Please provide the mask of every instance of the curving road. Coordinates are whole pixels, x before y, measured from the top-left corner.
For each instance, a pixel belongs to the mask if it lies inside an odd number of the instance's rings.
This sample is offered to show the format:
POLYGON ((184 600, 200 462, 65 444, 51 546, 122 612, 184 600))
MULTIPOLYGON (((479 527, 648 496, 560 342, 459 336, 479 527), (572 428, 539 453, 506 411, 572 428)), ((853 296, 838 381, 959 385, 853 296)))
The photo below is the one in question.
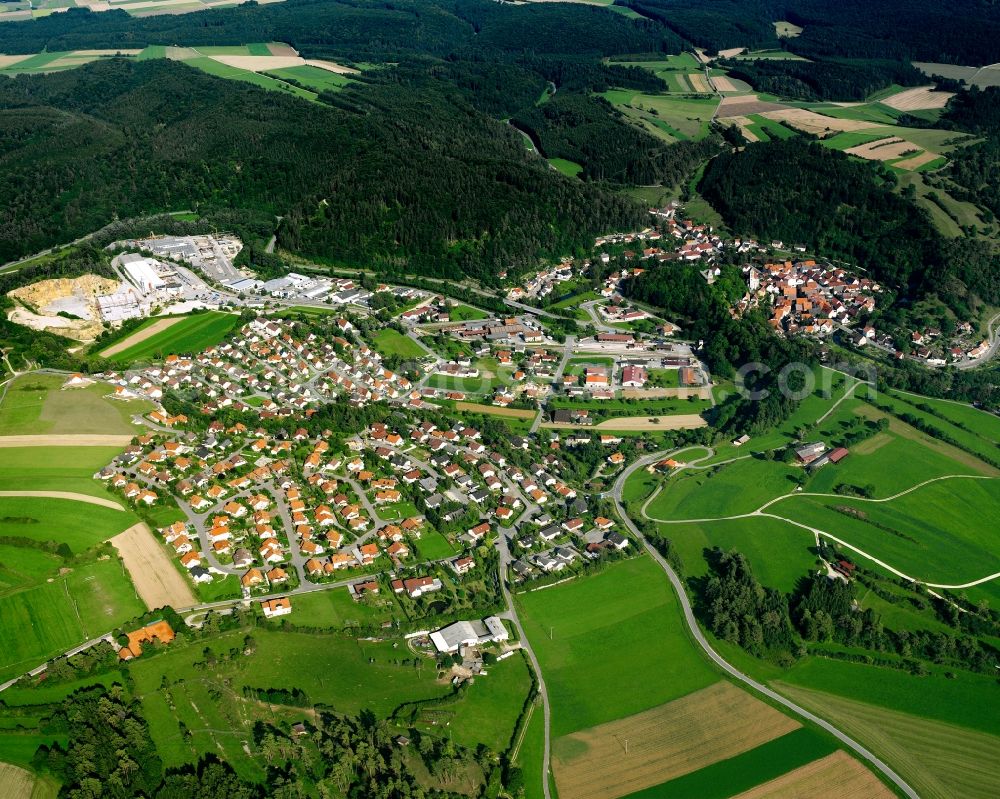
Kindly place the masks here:
POLYGON ((615 482, 612 495, 617 510, 624 523, 648 553, 667 575, 681 604, 684 618, 692 636, 702 649, 715 664, 732 677, 755 691, 778 703, 795 714, 821 727, 877 769, 910 799, 920 799, 915 790, 887 764, 861 744, 831 724, 737 669, 712 648, 698 624, 684 586, 678 575, 670 565, 642 534, 626 513, 621 500, 623 487, 627 478, 637 470, 684 450, 659 452, 641 459, 624 469, 615 482))

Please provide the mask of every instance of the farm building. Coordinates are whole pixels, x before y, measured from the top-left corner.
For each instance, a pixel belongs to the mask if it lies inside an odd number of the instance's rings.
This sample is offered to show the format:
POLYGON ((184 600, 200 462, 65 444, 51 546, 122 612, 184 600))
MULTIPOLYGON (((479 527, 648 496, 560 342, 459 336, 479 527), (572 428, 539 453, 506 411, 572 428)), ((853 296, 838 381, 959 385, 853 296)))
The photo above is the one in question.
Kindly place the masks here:
POLYGON ((434 632, 430 636, 432 642, 438 651, 444 653, 453 653, 458 651, 460 647, 492 642, 506 641, 509 637, 508 631, 499 618, 494 615, 482 620, 460 621, 434 632))

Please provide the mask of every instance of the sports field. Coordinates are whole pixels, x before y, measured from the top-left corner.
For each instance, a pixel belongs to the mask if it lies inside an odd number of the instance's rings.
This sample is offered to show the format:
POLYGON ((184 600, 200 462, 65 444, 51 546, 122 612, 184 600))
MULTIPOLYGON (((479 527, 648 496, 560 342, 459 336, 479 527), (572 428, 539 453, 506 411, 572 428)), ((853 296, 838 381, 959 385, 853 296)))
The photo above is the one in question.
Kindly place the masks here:
POLYGON ((547 589, 518 595, 516 599, 522 610, 525 632, 539 658, 552 705, 552 734, 554 738, 638 713, 698 690, 716 681, 715 673, 688 637, 678 604, 662 572, 649 557, 640 557, 609 566, 604 572, 547 589), (609 686, 627 678, 629 691, 594 690, 594 686, 609 686))
POLYGON ((94 383, 84 387, 63 389, 67 376, 36 374, 19 377, 11 383, 0 405, 0 435, 81 434, 131 434, 142 430, 141 425, 132 424, 131 415, 146 413, 154 407, 151 402, 139 400, 125 401, 104 399, 112 390, 107 383, 94 383))
POLYGON ((170 354, 194 354, 221 341, 239 324, 239 315, 217 312, 207 312, 186 317, 151 337, 142 340, 128 346, 114 354, 114 361, 121 363, 155 360, 170 354))
POLYGON ((372 344, 384 357, 393 356, 399 356, 403 358, 418 359, 428 354, 418 343, 391 328, 383 328, 373 338, 372 344))

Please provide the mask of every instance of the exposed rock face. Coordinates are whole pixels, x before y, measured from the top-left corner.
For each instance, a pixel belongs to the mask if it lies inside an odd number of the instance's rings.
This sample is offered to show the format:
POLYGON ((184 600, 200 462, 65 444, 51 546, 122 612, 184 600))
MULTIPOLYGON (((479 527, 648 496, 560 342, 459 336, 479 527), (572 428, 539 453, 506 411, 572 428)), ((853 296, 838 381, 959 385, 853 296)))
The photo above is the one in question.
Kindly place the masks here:
POLYGON ((74 278, 60 278, 45 280, 13 290, 7 295, 25 306, 13 309, 8 315, 11 320, 37 330, 47 330, 81 341, 92 340, 103 331, 104 327, 101 323, 96 301, 97 296, 114 292, 118 285, 117 281, 90 274, 74 278), (58 317, 60 310, 78 318, 58 317))

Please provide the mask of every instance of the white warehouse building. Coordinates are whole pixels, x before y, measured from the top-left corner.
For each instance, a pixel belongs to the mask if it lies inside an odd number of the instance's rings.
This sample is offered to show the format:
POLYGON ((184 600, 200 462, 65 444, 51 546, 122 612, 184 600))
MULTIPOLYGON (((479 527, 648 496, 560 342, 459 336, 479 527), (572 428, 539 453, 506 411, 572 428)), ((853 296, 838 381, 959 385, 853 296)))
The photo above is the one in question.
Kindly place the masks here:
POLYGON ((446 653, 456 652, 463 646, 508 640, 509 634, 502 621, 495 615, 482 620, 466 621, 460 621, 434 632, 430 636, 431 641, 439 652, 446 653))

